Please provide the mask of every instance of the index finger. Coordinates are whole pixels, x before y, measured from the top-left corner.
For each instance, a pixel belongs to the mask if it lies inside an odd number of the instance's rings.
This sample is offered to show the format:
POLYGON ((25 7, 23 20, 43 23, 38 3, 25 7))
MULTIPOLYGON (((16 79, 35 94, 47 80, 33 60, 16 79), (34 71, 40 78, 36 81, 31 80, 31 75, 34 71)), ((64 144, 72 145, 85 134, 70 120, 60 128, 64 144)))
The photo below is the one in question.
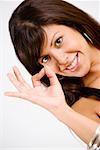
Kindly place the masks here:
POLYGON ((57 78, 55 73, 47 66, 45 66, 45 70, 46 74, 50 81, 50 85, 55 85, 59 84, 59 82, 57 78))
POLYGON ((41 85, 41 81, 40 80, 45 74, 44 68, 42 68, 41 71, 33 76, 32 75, 32 80, 33 86, 40 86, 41 85))

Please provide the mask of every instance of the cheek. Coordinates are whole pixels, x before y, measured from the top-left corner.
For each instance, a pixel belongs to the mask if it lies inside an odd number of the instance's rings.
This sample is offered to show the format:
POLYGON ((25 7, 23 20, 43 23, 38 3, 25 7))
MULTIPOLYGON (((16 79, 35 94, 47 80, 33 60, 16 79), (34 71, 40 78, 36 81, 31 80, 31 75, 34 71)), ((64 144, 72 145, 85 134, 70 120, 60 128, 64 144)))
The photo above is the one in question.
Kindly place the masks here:
MULTIPOLYGON (((57 64, 55 63, 57 62, 50 62, 46 64, 46 66, 49 66, 52 71, 56 73, 60 72, 59 71, 59 68, 57 64)), ((45 65, 44 65, 44 66, 45 66, 45 65)))
POLYGON ((65 52, 70 52, 68 53, 73 52, 74 52, 80 49, 81 49, 81 44, 80 43, 76 43, 78 42, 74 40, 70 40, 65 43, 63 48, 67 51, 65 52), (68 44, 67 45, 67 43, 68 43, 68 44))
POLYGON ((66 48, 68 52, 73 51, 79 50, 83 50, 87 48, 88 47, 87 44, 86 40, 85 40, 81 34, 78 34, 77 36, 73 34, 73 35, 70 36, 70 38, 66 37, 65 39, 66 41, 65 42, 66 48))

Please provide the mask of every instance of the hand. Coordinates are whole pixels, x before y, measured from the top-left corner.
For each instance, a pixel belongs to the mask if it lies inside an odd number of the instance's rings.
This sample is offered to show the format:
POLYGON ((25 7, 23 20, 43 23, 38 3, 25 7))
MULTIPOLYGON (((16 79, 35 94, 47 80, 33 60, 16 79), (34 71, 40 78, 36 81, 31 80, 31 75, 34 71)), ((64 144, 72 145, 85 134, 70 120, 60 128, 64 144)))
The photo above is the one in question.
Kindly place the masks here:
POLYGON ((17 92, 5 92, 6 97, 7 96, 16 97, 20 98, 25 99, 32 102, 33 103, 41 106, 45 108, 56 115, 57 115, 57 112, 59 112, 61 107, 67 105, 65 101, 65 99, 63 91, 61 86, 55 74, 50 68, 46 66, 45 68, 44 68, 38 73, 33 76, 32 75, 32 79, 33 87, 32 87, 27 83, 26 82, 23 78, 20 72, 17 67, 13 67, 13 69, 14 75, 10 73, 8 73, 8 77, 9 79, 16 88, 19 91, 17 92), (42 84, 40 80, 45 74, 46 74, 50 81, 50 86, 44 89, 42 84))

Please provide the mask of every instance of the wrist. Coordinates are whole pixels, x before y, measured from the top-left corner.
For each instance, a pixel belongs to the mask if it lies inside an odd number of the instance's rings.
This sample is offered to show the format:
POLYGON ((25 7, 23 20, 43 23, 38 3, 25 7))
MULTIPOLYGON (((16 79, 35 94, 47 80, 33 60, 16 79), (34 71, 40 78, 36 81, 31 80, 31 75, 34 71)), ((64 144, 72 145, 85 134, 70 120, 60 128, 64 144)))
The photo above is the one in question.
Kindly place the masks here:
POLYGON ((67 119, 68 115, 69 117, 72 111, 72 110, 66 103, 61 105, 60 105, 56 112, 56 116, 59 121, 65 123, 66 117, 67 119))

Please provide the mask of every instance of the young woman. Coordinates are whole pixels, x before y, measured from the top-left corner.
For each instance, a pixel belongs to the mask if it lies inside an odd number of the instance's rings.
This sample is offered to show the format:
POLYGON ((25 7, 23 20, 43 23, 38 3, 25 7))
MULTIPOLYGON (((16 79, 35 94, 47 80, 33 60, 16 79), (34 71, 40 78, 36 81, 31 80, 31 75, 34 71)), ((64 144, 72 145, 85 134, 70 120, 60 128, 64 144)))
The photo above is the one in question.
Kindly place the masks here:
POLYGON ((64 1, 60 0, 28 0, 22 2, 16 9, 13 13, 10 19, 9 24, 9 28, 11 37, 15 50, 17 56, 21 63, 22 63, 32 76, 33 88, 28 85, 21 75, 17 67, 14 67, 13 69, 15 76, 10 73, 8 75, 9 79, 14 85, 17 88, 18 92, 6 92, 5 94, 8 96, 23 98, 28 100, 35 104, 39 105, 43 107, 52 113, 62 122, 71 128, 85 143, 89 144, 89 148, 93 148, 95 144, 97 149, 100 145, 100 131, 99 127, 100 123, 100 61, 100 25, 92 18, 84 12, 78 8, 64 1), (94 138, 91 140, 92 136, 94 138), (43 88, 43 84, 45 85, 43 88))

